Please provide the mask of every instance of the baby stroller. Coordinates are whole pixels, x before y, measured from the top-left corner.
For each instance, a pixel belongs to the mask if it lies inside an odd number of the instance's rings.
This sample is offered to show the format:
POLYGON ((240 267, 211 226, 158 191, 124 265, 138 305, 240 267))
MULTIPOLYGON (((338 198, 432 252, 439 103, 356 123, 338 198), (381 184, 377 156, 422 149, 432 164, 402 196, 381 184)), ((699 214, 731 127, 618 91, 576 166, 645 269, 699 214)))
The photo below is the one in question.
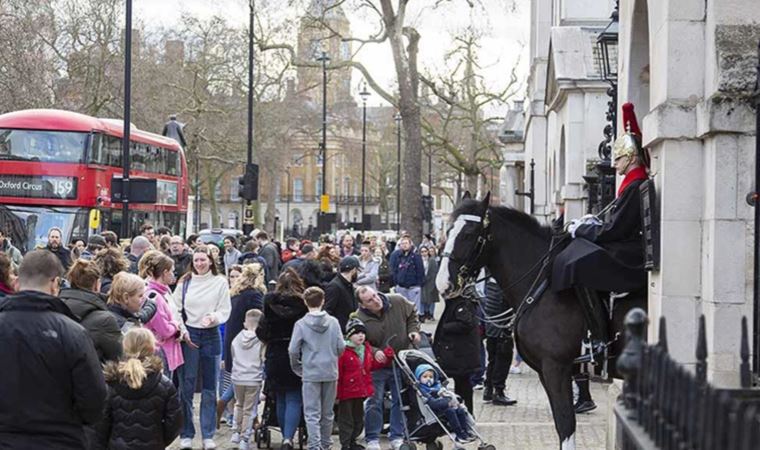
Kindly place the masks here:
MULTIPOLYGON (((265 382, 262 390, 265 397, 263 412, 262 413, 260 426, 254 432, 254 440, 258 449, 271 449, 271 433, 272 429, 276 429, 276 431, 281 432, 277 418, 276 405, 276 395, 271 390, 269 384, 265 382)), ((293 441, 293 446, 303 450, 306 446, 307 437, 303 416, 293 441)))
MULTIPOLYGON (((433 367, 437 374, 438 378, 443 385, 447 383, 448 377, 438 365, 433 357, 422 351, 416 350, 403 350, 398 352, 394 358, 394 363, 399 371, 394 371, 394 380, 400 393, 403 426, 405 435, 405 443, 401 446, 401 450, 416 450, 415 442, 424 443, 427 450, 442 450, 443 444, 436 439, 445 435, 451 439, 455 449, 460 450, 464 448, 460 442, 456 441, 444 418, 438 417, 425 402, 419 387, 419 383, 415 376, 415 369, 421 364, 427 364, 433 367)), ((478 450, 496 450, 494 445, 485 443, 482 437, 476 429, 472 415, 468 412, 468 427, 476 437, 475 441, 479 441, 478 450)))

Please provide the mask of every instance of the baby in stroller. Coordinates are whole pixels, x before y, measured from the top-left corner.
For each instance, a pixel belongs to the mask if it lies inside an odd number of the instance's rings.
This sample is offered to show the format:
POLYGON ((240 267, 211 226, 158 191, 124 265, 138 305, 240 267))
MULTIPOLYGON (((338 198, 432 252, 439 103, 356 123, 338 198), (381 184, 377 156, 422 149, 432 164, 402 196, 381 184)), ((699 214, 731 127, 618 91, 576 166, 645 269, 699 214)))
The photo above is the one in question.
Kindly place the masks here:
POLYGON ((443 387, 438 379, 437 373, 431 365, 427 364, 420 364, 415 371, 415 376, 419 384, 419 391, 425 399, 427 405, 435 415, 444 414, 451 429, 456 434, 456 440, 461 443, 472 442, 476 437, 469 427, 469 415, 465 406, 461 404, 456 395, 452 392, 443 387))

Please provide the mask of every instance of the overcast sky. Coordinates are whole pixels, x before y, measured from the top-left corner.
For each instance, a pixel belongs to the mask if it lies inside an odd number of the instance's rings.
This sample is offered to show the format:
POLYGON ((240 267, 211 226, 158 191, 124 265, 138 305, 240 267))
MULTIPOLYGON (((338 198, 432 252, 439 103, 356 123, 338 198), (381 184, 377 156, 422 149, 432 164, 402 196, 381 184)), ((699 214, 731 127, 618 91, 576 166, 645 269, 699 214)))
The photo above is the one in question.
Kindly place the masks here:
MULTIPOLYGON (((452 0, 435 10, 429 7, 434 0, 416 0, 410 2, 411 8, 408 18, 421 34, 420 49, 420 65, 434 73, 444 70, 444 54, 451 46, 451 36, 471 23, 475 24, 485 35, 482 41, 481 63, 488 83, 497 88, 504 84, 513 65, 520 60, 519 73, 522 82, 527 74, 527 50, 529 26, 529 0, 480 0, 487 11, 471 10, 464 0, 452 0)), ((198 17, 211 17, 218 14, 231 22, 247 27, 248 13, 248 0, 161 0, 134 0, 134 21, 142 23, 149 27, 163 27, 170 28, 177 23, 183 12, 198 17)), ((365 46, 357 56, 379 82, 390 89, 395 83, 395 74, 389 45, 384 43, 365 46)), ((374 28, 365 14, 346 10, 352 32, 359 36, 365 36, 374 28)), ((287 8, 288 0, 260 0, 256 3, 262 7, 273 6, 285 17, 296 14, 287 8)), ((353 80, 355 87, 361 81, 359 73, 355 73, 353 80)), ((370 105, 379 104, 379 97, 370 97, 370 105)), ((517 96, 522 96, 522 88, 517 96)))

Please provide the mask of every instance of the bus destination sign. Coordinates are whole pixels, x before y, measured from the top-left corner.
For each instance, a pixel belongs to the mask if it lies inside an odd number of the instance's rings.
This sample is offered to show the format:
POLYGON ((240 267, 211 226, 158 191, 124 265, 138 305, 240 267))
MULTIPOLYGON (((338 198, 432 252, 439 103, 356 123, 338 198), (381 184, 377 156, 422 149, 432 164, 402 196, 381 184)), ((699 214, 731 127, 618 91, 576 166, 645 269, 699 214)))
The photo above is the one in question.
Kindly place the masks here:
POLYGON ((77 177, 36 176, 16 175, 0 175, 0 197, 36 198, 51 199, 77 199, 77 177))

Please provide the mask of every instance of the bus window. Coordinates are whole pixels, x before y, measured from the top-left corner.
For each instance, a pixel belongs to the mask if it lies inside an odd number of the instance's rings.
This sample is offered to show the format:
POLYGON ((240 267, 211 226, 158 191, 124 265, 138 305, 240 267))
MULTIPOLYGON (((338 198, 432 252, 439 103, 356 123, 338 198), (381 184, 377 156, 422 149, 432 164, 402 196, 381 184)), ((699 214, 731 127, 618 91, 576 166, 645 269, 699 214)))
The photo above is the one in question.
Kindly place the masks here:
POLYGON ((90 161, 91 163, 95 164, 120 167, 122 164, 122 158, 121 141, 117 138, 101 134, 96 134, 93 140, 93 144, 91 148, 90 161))
POLYGON ((0 129, 0 159, 11 160, 27 160, 47 162, 56 162, 79 163, 83 161, 88 137, 88 133, 26 130, 0 129))

